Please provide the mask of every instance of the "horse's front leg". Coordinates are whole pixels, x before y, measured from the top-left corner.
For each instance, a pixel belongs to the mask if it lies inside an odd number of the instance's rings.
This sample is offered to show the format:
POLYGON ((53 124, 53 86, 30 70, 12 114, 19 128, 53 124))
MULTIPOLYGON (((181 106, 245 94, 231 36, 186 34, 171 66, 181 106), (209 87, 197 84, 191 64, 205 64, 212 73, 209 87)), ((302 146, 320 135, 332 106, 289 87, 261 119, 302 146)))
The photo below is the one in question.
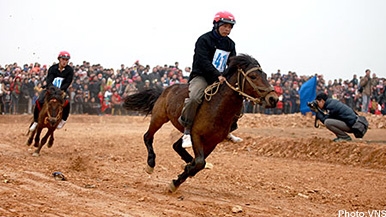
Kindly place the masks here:
POLYGON ((186 152, 186 149, 182 147, 182 136, 180 139, 176 141, 173 145, 173 149, 179 154, 177 155, 180 155, 182 159, 183 160, 187 163, 191 163, 193 159, 193 158, 187 150, 186 152))
POLYGON ((52 132, 53 134, 53 129, 48 129, 47 133, 45 135, 42 139, 39 146, 35 151, 33 154, 33 156, 40 156, 40 152, 42 148, 45 144, 46 143, 49 136, 51 136, 52 132))
POLYGON ((36 133, 35 138, 34 147, 39 147, 40 137, 42 130, 43 129, 38 126, 36 130, 35 129, 36 133))
POLYGON ((34 137, 36 133, 36 128, 34 131, 30 132, 29 138, 28 139, 26 143, 26 145, 30 146, 32 143, 34 137))
POLYGON ((49 139, 49 141, 47 147, 50 148, 51 148, 54 142, 54 131, 53 131, 49 139))
POLYGON ((178 174, 178 178, 174 180, 172 180, 172 182, 169 186, 169 191, 171 192, 175 192, 182 183, 185 182, 188 177, 192 177, 194 176, 200 171, 205 168, 205 163, 206 165, 205 158, 202 148, 200 148, 202 149, 197 151, 196 157, 192 162, 187 164, 184 169, 184 172, 179 175, 178 174))

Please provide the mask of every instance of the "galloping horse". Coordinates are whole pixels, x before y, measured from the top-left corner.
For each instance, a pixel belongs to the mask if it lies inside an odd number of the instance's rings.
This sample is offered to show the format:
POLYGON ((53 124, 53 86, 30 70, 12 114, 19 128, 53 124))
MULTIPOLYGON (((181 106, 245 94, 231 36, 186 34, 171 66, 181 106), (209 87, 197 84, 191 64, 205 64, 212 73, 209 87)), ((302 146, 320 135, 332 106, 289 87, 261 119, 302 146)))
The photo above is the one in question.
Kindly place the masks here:
MULTIPOLYGON (((33 156, 39 156, 42 148, 46 143, 49 136, 48 148, 52 147, 54 140, 54 132, 56 128, 62 119, 62 112, 65 101, 63 97, 62 98, 63 93, 60 89, 54 86, 50 86, 47 90, 45 94, 44 103, 40 111, 39 115, 37 128, 31 133, 27 141, 27 146, 31 145, 35 135, 35 140, 34 147, 38 147, 33 154, 33 156), (47 128, 47 132, 40 142, 40 134, 44 128, 47 128)), ((40 106, 39 102, 37 101, 35 106, 40 106)))
MULTIPOLYGON (((182 172, 177 179, 173 180, 169 186, 169 191, 174 192, 188 177, 192 177, 206 166, 205 160, 215 148, 217 144, 223 141, 229 133, 232 122, 237 118, 243 106, 243 100, 247 99, 260 104, 264 104, 268 107, 275 107, 278 100, 278 98, 273 88, 267 80, 267 76, 262 70, 257 60, 248 55, 243 54, 230 58, 229 68, 224 75, 227 80, 224 84, 215 83, 207 88, 205 98, 206 98, 198 109, 191 131, 191 137, 193 145, 194 159, 182 146, 182 137, 173 144, 173 148, 187 164, 182 172)), ((146 90, 142 92, 126 97, 123 105, 125 109, 139 111, 147 114, 151 114, 151 120, 148 129, 143 138, 148 152, 147 165, 146 172, 151 173, 154 171, 156 154, 153 149, 153 143, 154 135, 165 123, 169 121, 181 132, 185 129, 178 121, 180 115, 184 104, 184 99, 188 97, 188 84, 174 84, 163 90, 155 89, 146 90)))

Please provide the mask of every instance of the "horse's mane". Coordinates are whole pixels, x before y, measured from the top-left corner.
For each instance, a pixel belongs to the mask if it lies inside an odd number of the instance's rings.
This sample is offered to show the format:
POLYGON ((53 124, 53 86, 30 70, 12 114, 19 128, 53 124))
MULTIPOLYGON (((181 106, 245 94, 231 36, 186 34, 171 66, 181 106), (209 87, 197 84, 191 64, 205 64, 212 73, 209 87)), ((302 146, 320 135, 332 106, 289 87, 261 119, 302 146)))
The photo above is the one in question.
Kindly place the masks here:
POLYGON ((64 102, 64 100, 62 96, 62 92, 58 87, 54 86, 49 86, 47 90, 45 98, 45 102, 47 102, 51 100, 51 99, 55 99, 61 103, 62 105, 64 102))
POLYGON ((255 67, 260 67, 260 65, 256 59, 249 55, 245 54, 239 54, 236 56, 234 56, 230 58, 229 66, 224 74, 227 79, 230 77, 240 68, 246 71, 248 68, 255 67))

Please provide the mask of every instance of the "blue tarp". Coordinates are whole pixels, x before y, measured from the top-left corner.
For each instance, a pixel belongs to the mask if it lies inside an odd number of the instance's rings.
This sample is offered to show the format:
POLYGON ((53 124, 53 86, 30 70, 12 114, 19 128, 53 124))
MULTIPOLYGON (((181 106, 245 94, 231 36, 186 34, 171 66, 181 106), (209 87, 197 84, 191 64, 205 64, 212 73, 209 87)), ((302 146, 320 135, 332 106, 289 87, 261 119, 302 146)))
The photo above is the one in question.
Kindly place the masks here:
POLYGON ((309 107, 308 108, 307 103, 313 101, 316 97, 316 92, 317 80, 316 76, 314 76, 303 84, 300 88, 299 92, 300 100, 300 111, 303 115, 304 114, 311 111, 309 107))

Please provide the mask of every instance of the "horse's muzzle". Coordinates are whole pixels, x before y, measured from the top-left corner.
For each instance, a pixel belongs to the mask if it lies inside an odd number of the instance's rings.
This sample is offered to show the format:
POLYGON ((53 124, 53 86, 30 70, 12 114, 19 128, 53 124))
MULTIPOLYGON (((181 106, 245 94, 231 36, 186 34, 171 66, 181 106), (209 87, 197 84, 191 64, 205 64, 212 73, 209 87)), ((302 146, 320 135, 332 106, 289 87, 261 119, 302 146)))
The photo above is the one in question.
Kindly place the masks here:
POLYGON ((48 118, 48 122, 52 128, 53 127, 56 125, 58 119, 55 117, 56 118, 50 117, 52 118, 48 118))
POLYGON ((269 93, 264 97, 265 105, 266 108, 275 108, 279 99, 276 93, 277 92, 272 91, 269 93))

